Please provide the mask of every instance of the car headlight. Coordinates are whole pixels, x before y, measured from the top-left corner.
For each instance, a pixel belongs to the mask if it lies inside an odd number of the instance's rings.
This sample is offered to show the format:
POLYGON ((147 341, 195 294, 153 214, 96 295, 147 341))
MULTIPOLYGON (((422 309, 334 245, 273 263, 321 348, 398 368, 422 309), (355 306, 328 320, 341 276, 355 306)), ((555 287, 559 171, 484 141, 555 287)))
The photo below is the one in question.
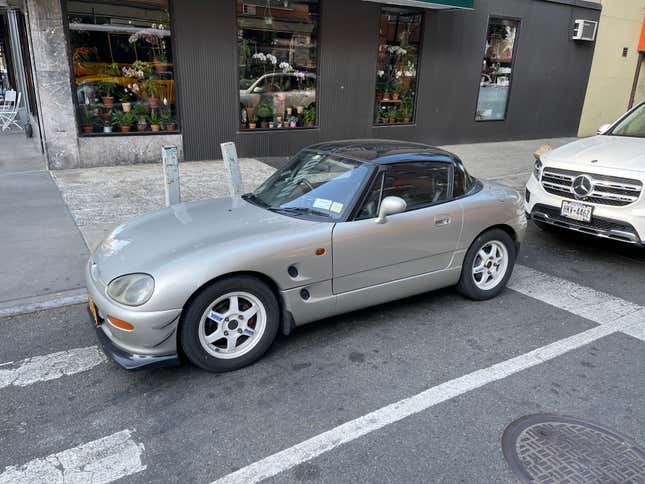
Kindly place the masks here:
POLYGON ((136 273, 122 276, 115 278, 107 285, 107 294, 116 301, 122 304, 130 306, 140 306, 149 300, 153 293, 155 284, 154 280, 149 274, 136 273))
POLYGON ((540 181, 541 173, 543 168, 543 164, 539 158, 537 158, 534 165, 534 169, 533 173, 535 177, 538 181, 540 181))

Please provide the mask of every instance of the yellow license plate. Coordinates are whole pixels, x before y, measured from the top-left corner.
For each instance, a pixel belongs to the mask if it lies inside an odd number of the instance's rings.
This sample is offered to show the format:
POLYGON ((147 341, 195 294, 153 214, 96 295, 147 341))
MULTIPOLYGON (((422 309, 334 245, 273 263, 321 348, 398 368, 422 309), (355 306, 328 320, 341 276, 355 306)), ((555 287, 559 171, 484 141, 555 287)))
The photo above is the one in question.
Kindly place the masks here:
POLYGON ((90 295, 88 295, 88 303, 89 309, 93 317, 95 323, 98 327, 99 322, 96 308, 90 295))

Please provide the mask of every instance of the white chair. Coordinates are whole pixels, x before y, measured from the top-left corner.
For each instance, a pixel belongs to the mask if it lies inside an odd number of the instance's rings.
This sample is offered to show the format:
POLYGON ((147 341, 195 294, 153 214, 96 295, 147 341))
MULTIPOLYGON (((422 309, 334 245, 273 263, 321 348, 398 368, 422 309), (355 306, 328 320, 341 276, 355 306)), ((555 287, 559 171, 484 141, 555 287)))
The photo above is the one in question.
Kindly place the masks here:
POLYGON ((0 112, 9 111, 12 109, 16 101, 17 94, 15 90, 9 90, 5 92, 3 101, 0 105, 0 112))
MULTIPOLYGON (((20 105, 21 99, 21 93, 17 93, 17 96, 15 96, 15 91, 13 91, 14 103, 10 104, 5 103, 4 110, 0 110, 0 121, 2 124, 2 131, 4 131, 14 124, 17 127, 22 130, 24 128, 17 121, 17 117, 20 105)), ((11 93, 12 91, 9 91, 7 94, 11 93)))

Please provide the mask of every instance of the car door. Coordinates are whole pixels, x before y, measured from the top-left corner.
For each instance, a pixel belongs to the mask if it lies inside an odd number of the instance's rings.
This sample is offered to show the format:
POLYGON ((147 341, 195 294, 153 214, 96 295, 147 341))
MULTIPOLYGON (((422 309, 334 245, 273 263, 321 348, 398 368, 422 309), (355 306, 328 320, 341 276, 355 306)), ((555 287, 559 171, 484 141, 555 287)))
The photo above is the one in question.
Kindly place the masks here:
POLYGON ((460 235, 463 219, 463 211, 460 201, 452 199, 454 168, 452 163, 439 161, 400 162, 387 166, 376 178, 354 220, 336 224, 332 237, 333 259, 333 292, 337 294, 444 269, 450 265, 460 235), (389 216, 385 224, 376 224, 375 220, 381 200, 388 196, 399 196, 407 202, 406 212, 389 216))

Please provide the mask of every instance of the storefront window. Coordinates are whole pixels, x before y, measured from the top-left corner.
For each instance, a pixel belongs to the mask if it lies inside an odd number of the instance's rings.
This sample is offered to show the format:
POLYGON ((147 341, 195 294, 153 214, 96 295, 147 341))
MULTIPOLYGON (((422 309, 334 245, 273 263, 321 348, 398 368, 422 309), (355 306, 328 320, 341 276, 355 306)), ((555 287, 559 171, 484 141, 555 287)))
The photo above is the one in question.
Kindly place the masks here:
POLYGON ((376 80, 376 101, 374 122, 381 125, 386 124, 413 123, 415 115, 415 103, 417 84, 417 72, 421 32, 422 14, 413 10, 403 9, 385 8, 381 12, 376 80))
POLYGON ((176 132, 178 127, 171 45, 170 19, 167 0, 158 0, 154 2, 94 2, 67 0, 67 8, 75 93, 77 101, 79 123, 83 134, 101 133, 115 135, 136 132, 176 132))
POLYGON ((270 0, 253 3, 237 0, 237 15, 239 62, 239 114, 240 129, 279 129, 310 128, 317 125, 316 94, 318 24, 319 12, 318 0, 270 0))
POLYGON ((520 23, 519 21, 499 18, 491 18, 488 27, 485 51, 480 82, 480 88, 475 119, 479 121, 496 120, 505 120, 506 111, 511 84, 514 46, 520 23))

